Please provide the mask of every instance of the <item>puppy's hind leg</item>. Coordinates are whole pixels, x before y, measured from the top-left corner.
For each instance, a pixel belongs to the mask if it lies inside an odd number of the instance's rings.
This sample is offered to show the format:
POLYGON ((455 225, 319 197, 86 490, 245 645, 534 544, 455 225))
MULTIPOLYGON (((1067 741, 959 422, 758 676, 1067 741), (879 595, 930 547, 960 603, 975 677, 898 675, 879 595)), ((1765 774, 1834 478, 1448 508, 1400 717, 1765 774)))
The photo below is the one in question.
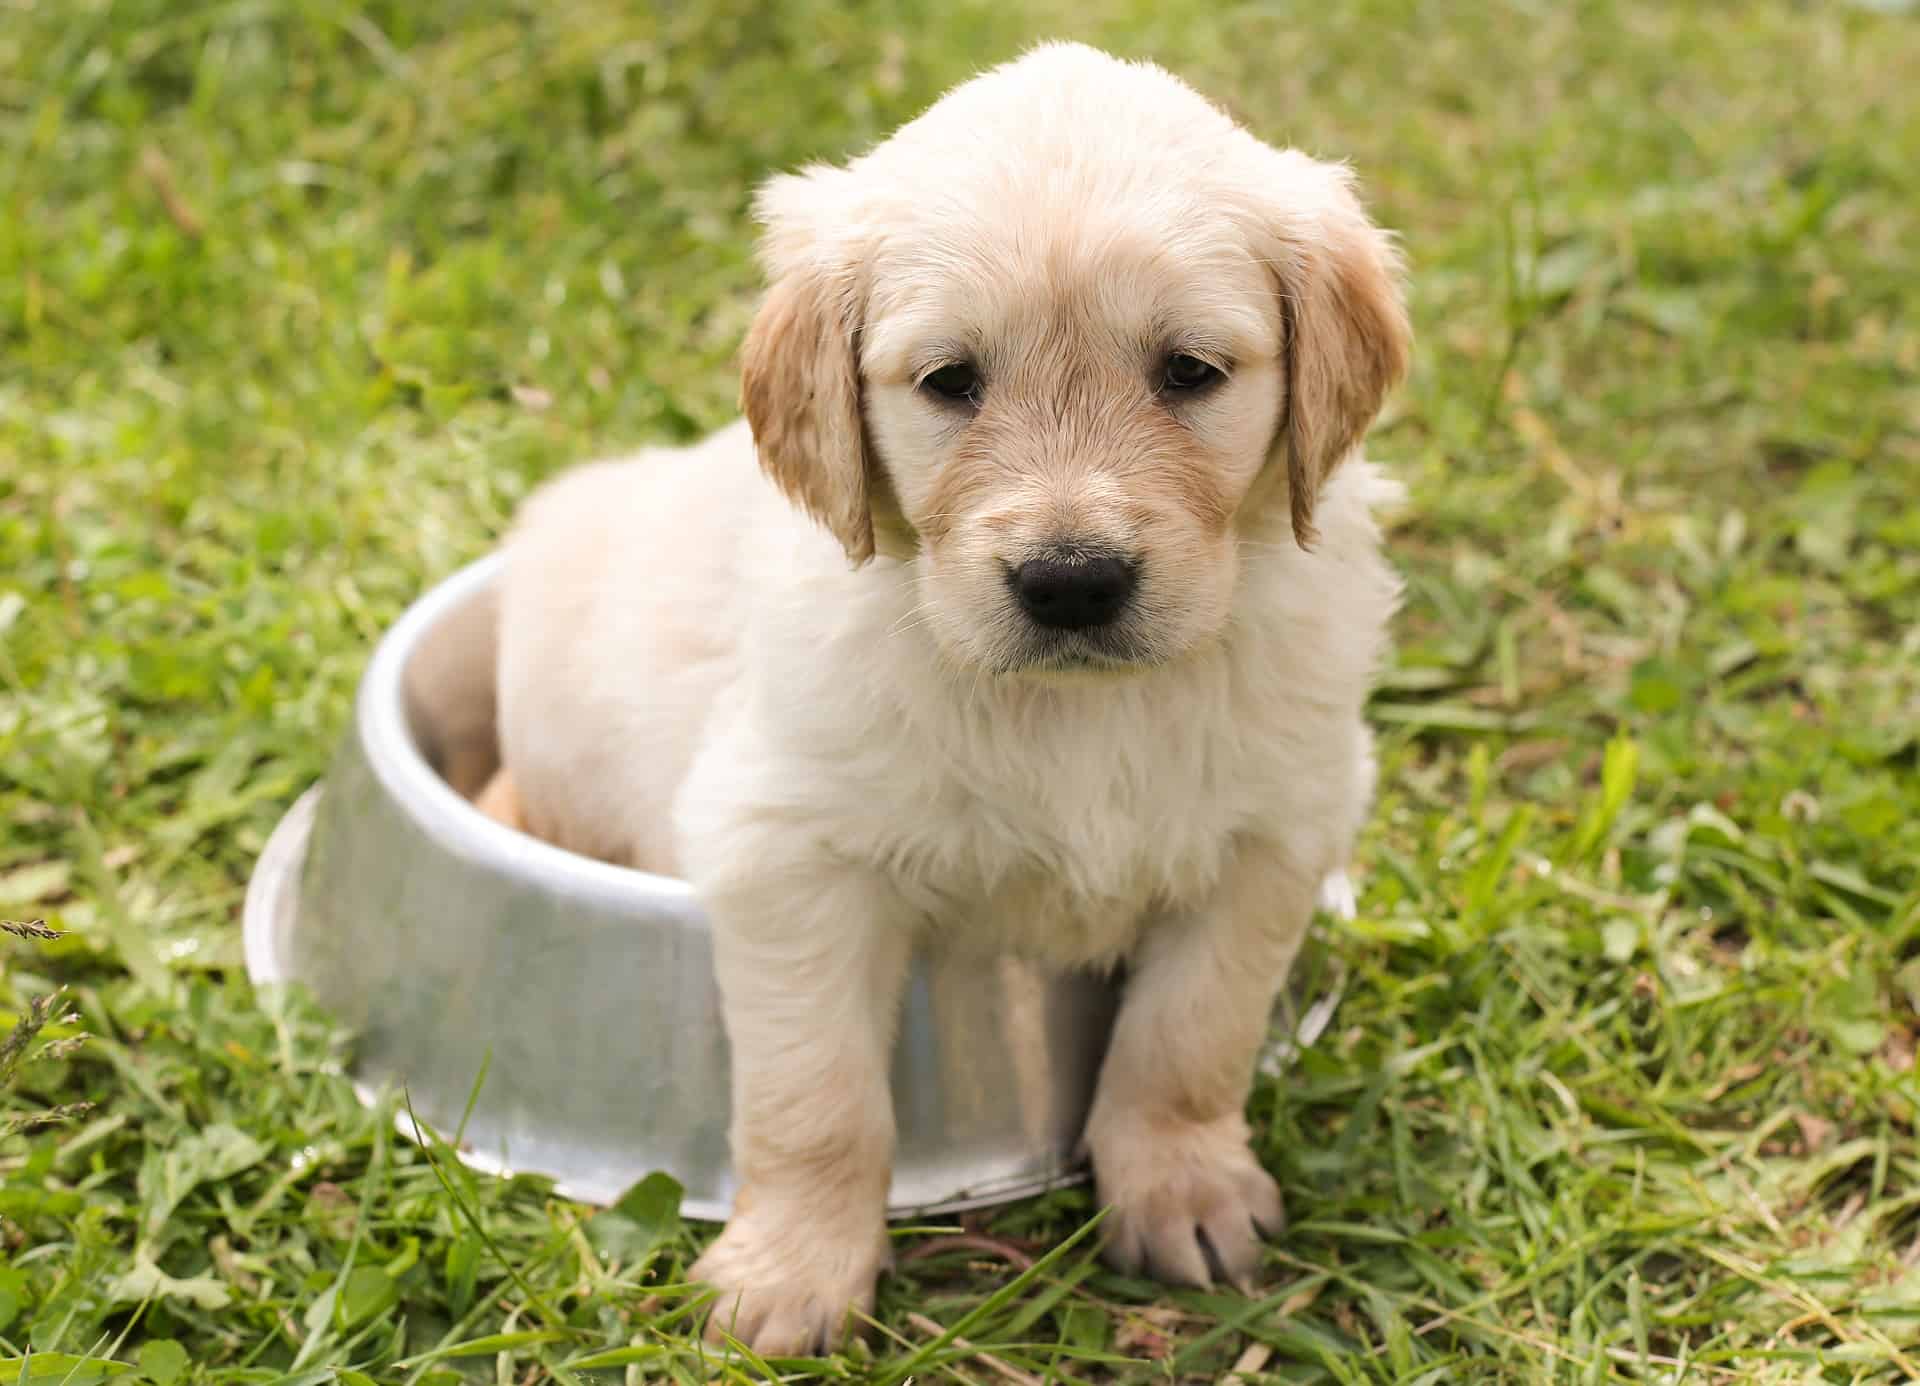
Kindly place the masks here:
POLYGON ((488 816, 505 825, 522 832, 528 832, 523 806, 515 783, 509 771, 503 767, 494 773, 474 800, 475 806, 488 816))
MULTIPOLYGON (((1343 864, 1327 875, 1320 884, 1316 907, 1337 919, 1353 920, 1357 913, 1357 891, 1348 866, 1343 864)), ((1362 809, 1372 802, 1377 781, 1377 761, 1374 738, 1370 728, 1363 723, 1359 730, 1359 752, 1355 768, 1356 784, 1362 809)))

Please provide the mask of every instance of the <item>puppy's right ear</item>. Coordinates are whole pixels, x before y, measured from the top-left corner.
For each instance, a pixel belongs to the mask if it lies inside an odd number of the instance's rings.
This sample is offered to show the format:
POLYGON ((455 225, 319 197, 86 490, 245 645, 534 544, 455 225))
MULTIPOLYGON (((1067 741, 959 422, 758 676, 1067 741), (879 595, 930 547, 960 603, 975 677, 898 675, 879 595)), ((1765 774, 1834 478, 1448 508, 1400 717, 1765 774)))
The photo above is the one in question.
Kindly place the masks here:
POLYGON ((858 258, 830 231, 828 206, 845 172, 835 168, 777 177, 762 188, 756 207, 767 228, 760 251, 774 282, 742 345, 742 402, 765 474, 792 500, 835 536, 855 565, 866 562, 874 553, 869 467, 862 412, 857 350, 860 321, 858 258))

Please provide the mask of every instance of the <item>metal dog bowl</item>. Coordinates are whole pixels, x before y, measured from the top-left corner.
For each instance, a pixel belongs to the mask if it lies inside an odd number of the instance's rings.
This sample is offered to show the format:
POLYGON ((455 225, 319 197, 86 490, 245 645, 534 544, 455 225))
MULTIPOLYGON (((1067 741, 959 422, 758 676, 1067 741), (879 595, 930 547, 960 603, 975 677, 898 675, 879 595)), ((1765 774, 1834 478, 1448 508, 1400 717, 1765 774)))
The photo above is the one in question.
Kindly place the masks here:
MULTIPOLYGON (((358 691, 353 725, 325 783, 299 800, 273 833, 248 886, 244 926, 247 967, 256 984, 302 983, 356 1034, 355 1089, 370 1104, 383 1087, 404 1085, 422 1122, 450 1137, 467 1112, 462 1158, 478 1169, 546 1174, 566 1197, 607 1204, 652 1170, 666 1170, 684 1185, 686 1216, 723 1219, 737 1187, 728 1156, 729 1062, 705 920, 686 883, 569 854, 490 820, 468 801, 496 765, 493 692, 496 556, 468 567, 424 596, 379 644, 358 691)), ((1115 984, 1087 975, 1047 975, 1020 962, 928 953, 916 961, 892 1065, 899 1138, 889 1210, 895 1214, 953 1212, 1039 1192, 1084 1177, 1077 1147, 1119 996, 1115 984)), ((1286 1029, 1306 1040, 1326 1023, 1330 997, 1286 1029)))

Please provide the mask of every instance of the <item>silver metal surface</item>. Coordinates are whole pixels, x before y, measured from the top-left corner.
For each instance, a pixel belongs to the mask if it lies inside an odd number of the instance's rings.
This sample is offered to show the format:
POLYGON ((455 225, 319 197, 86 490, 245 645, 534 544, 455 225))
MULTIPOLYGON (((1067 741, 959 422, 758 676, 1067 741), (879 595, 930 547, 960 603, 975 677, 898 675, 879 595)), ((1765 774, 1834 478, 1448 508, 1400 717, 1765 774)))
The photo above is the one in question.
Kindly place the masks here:
MULTIPOLYGON (((463 1158, 480 1169, 547 1174, 567 1197, 610 1203, 647 1172, 664 1169, 685 1185, 687 1217, 723 1219, 736 1188, 727 1153, 729 1067, 705 920, 686 883, 577 857, 491 821, 465 799, 493 769, 494 583, 497 557, 468 567, 423 597, 380 643, 359 688, 353 723, 324 786, 304 795, 274 832, 250 882, 244 915, 247 967, 257 984, 300 982, 357 1035, 354 1079, 364 1101, 403 1083, 422 1122, 450 1136, 485 1070, 465 1131, 463 1158)), ((1051 976, 1014 960, 927 954, 917 959, 892 1066, 899 1142, 889 1209, 895 1215, 951 1212, 1035 1193, 1083 1177, 1076 1148, 1118 999, 1114 984, 1091 976, 1051 976)))

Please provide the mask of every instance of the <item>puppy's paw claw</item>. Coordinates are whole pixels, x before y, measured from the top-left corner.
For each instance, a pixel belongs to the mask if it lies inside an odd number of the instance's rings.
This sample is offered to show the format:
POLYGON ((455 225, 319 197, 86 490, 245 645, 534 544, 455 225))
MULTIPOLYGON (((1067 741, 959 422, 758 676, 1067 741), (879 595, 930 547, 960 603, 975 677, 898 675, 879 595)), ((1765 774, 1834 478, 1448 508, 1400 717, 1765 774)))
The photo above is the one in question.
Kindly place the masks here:
POLYGON ((872 1313, 877 1278, 887 1259, 884 1222, 850 1235, 846 1223, 827 1225, 813 1219, 785 1218, 758 1208, 752 1215, 737 1215, 691 1269, 688 1278, 711 1284, 717 1291, 704 1333, 708 1342, 721 1347, 729 1336, 763 1357, 823 1356, 859 1334, 859 1315, 872 1313))
POLYGON ((1148 1144, 1128 1150, 1108 1140, 1109 1156, 1103 1163, 1098 1144, 1094 1152, 1101 1200, 1110 1207, 1104 1229, 1104 1256, 1117 1269, 1175 1283, 1204 1287, 1220 1281, 1249 1291, 1257 1280, 1264 1240, 1278 1234, 1284 1225, 1284 1210, 1278 1184, 1259 1164, 1245 1142, 1245 1127, 1237 1121, 1216 1126, 1191 1125, 1171 1128, 1143 1138, 1148 1144))

